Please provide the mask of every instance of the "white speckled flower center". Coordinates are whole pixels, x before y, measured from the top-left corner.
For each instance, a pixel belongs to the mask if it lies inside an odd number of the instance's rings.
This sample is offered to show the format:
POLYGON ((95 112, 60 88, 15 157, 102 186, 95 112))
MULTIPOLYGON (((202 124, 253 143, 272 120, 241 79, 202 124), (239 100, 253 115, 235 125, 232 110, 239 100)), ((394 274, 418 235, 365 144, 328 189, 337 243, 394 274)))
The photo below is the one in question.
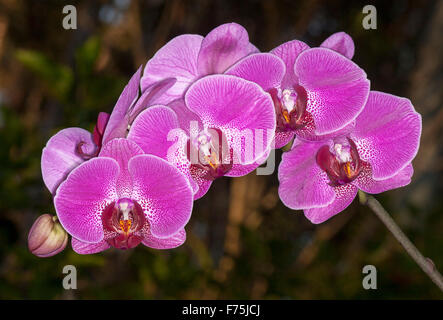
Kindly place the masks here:
POLYGON ((127 249, 135 247, 141 242, 142 238, 140 235, 140 231, 148 225, 147 221, 139 204, 131 199, 123 198, 109 205, 104 211, 102 215, 102 220, 105 233, 105 238, 109 244, 117 248, 123 249, 127 249))
POLYGON ((200 133, 196 138, 190 140, 188 144, 188 158, 193 169, 203 169, 206 173, 203 177, 208 180, 213 180, 226 174, 232 167, 232 163, 225 163, 227 158, 232 160, 232 158, 226 137, 220 129, 208 128, 200 133))
POLYGON ((350 182, 357 178, 361 171, 361 162, 355 143, 350 138, 346 138, 334 143, 332 147, 325 145, 318 150, 316 157, 316 161, 320 168, 327 173, 332 185, 342 185, 350 182))
POLYGON ((292 88, 279 89, 275 88, 268 90, 273 100, 276 113, 277 125, 277 131, 284 131, 300 129, 306 125, 305 121, 307 102, 307 93, 305 89, 298 85, 296 85, 292 88))

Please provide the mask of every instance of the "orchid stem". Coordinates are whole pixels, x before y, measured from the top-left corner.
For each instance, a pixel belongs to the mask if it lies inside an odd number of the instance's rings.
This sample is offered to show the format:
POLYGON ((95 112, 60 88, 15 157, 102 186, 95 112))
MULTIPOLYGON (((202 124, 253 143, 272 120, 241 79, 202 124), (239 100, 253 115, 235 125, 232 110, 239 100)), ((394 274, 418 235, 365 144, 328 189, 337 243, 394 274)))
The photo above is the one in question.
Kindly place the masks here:
POLYGON ((443 293, 443 278, 433 263, 429 258, 424 257, 416 247, 408 238, 391 217, 390 215, 376 199, 360 190, 359 193, 359 197, 360 203, 368 206, 378 217, 404 248, 407 252, 428 276, 440 289, 443 293))

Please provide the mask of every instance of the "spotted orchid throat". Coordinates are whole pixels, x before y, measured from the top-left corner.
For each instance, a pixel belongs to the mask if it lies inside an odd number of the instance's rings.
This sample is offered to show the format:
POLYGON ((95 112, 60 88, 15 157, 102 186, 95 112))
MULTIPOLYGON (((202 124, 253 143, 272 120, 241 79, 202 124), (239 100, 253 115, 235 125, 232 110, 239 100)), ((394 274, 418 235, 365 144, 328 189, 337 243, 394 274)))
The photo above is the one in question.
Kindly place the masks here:
POLYGON ((191 163, 191 170, 203 170, 207 172, 202 177, 207 180, 214 180, 219 177, 223 176, 231 170, 233 163, 233 149, 229 150, 229 147, 227 143, 226 136, 220 129, 210 128, 201 132, 194 138, 190 138, 187 145, 187 155, 188 159, 191 163))
POLYGON ((362 169, 361 162, 355 143, 349 138, 334 144, 332 149, 326 145, 319 149, 316 156, 316 161, 320 168, 328 174, 332 186, 336 186, 345 184, 351 182, 357 178, 362 169))
POLYGON ((308 123, 306 122, 308 114, 306 110, 307 102, 307 95, 306 91, 302 86, 294 85, 292 89, 281 89, 273 88, 269 90, 275 107, 277 126, 277 131, 282 132, 301 129, 308 123))

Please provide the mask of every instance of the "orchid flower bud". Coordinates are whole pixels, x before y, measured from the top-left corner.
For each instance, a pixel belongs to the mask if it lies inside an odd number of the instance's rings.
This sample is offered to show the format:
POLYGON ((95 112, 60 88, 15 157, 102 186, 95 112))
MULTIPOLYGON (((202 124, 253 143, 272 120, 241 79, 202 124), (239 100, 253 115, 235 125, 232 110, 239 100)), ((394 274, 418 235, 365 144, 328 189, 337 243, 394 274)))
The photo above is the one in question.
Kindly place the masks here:
POLYGON ((31 253, 39 257, 50 257, 62 251, 66 247, 68 239, 68 235, 59 222, 56 216, 52 216, 48 214, 43 214, 35 221, 28 235, 28 248, 31 253))

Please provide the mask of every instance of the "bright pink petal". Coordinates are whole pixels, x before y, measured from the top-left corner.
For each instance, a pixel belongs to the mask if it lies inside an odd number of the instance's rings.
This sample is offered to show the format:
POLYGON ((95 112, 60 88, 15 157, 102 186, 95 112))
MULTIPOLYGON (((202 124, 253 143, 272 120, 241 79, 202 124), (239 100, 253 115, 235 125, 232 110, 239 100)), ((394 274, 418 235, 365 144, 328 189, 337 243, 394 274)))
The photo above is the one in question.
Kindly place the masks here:
POLYGON ((110 158, 94 158, 84 163, 72 171, 67 178, 60 186, 54 199, 55 208, 59 219, 65 230, 74 237, 82 241, 96 243, 101 241, 104 235, 102 226, 101 215, 106 206, 117 200, 116 184, 119 172, 119 166, 117 162, 110 158))
POLYGON ((128 139, 135 142, 139 146, 141 147, 146 154, 151 154, 167 160, 167 154, 170 147, 174 145, 175 141, 168 139, 168 136, 171 131, 179 127, 177 116, 171 109, 163 106, 153 106, 143 111, 135 120, 128 135, 128 139))
POLYGON ((294 72, 294 65, 297 58, 302 51, 309 49, 308 45, 301 41, 295 40, 284 43, 274 49, 270 52, 282 59, 286 67, 286 73, 282 81, 281 85, 283 89, 291 88, 298 83, 298 79, 294 72))
POLYGON ((194 195, 194 200, 197 200, 203 197, 208 191, 213 181, 202 179, 204 178, 199 178, 195 179, 194 177, 194 181, 197 183, 198 187, 198 188, 195 194, 194 195))
POLYGON ((351 36, 344 32, 337 32, 328 37, 320 46, 334 50, 348 58, 351 60, 354 54, 355 48, 353 40, 351 36))
POLYGON ((142 207, 146 215, 151 227, 151 231, 154 236, 160 238, 167 238, 176 233, 186 225, 191 215, 193 203, 193 192, 191 187, 187 178, 176 169, 173 165, 162 159, 151 155, 140 155, 131 159, 129 163, 129 169, 133 178, 133 192, 132 199, 136 200, 142 207))
POLYGON ((81 254, 93 254, 101 252, 109 248, 111 246, 104 240, 103 240, 97 243, 89 243, 81 241, 75 238, 71 238, 71 244, 72 248, 76 253, 81 254))
POLYGON ((237 164, 251 164, 268 152, 274 138, 274 134, 266 134, 265 139, 257 140, 261 138, 260 132, 270 132, 274 133, 276 124, 274 107, 270 95, 266 93, 256 84, 237 77, 226 75, 213 75, 202 78, 192 85, 185 96, 185 101, 190 110, 197 114, 207 128, 218 128, 222 130, 234 152, 239 158, 237 164))
POLYGON ((212 184, 212 180, 206 179, 207 171, 203 169, 192 166, 185 151, 187 149, 187 145, 188 137, 184 138, 186 139, 178 138, 176 145, 174 147, 175 151, 169 153, 168 158, 168 162, 174 165, 189 181, 194 194, 194 201, 204 196, 207 192, 212 184))
POLYGON ((271 150, 269 150, 264 156, 252 164, 246 165, 233 164, 233 165, 231 169, 226 175, 226 176, 231 177, 238 177, 246 175, 252 172, 258 168, 261 165, 267 161, 271 150))
POLYGON ((394 176, 390 178, 383 180, 375 180, 372 178, 372 174, 370 165, 366 164, 357 179, 351 183, 356 186, 363 191, 368 193, 375 194, 383 192, 389 190, 405 186, 411 182, 411 178, 413 174, 413 169, 412 164, 408 165, 394 176))
POLYGON ((132 191, 132 179, 130 174, 128 170, 128 163, 131 158, 137 155, 143 154, 143 151, 136 143, 124 138, 118 138, 112 140, 105 145, 103 147, 99 155, 101 157, 106 157, 111 158, 117 161, 119 165, 120 170, 117 182, 117 191, 119 198, 130 198, 132 191))
POLYGON ((281 59, 274 55, 267 53, 259 53, 255 54, 252 54, 242 59, 226 71, 226 74, 237 76, 256 83, 262 87, 266 91, 270 89, 279 87, 286 70, 285 65, 281 59))
POLYGON ((338 130, 328 134, 320 135, 316 135, 315 132, 315 128, 310 126, 309 125, 300 129, 296 131, 296 135, 299 139, 307 141, 325 141, 330 139, 334 139, 336 137, 343 137, 347 136, 353 132, 355 125, 355 120, 354 120, 346 126, 341 129, 338 130))
POLYGON ((142 242, 145 246, 156 249, 172 249, 180 246, 185 242, 186 238, 186 233, 184 229, 181 229, 180 231, 173 235, 167 238, 157 238, 152 235, 153 234, 148 233, 144 238, 142 242))
POLYGON ((179 128, 177 116, 170 108, 162 106, 153 106, 142 112, 135 120, 128 135, 128 139, 139 145, 146 154, 151 154, 166 160, 177 167, 179 171, 186 175, 190 181, 194 191, 197 192, 198 186, 193 180, 189 171, 190 164, 185 153, 188 137, 184 131, 179 128))
POLYGON ((188 135, 192 134, 197 135, 200 131, 204 129, 204 127, 199 116, 190 110, 186 105, 183 99, 178 99, 168 104, 168 107, 174 111, 177 116, 180 128, 184 130, 188 135))
POLYGON ((129 109, 128 113, 129 121, 129 125, 131 125, 136 117, 145 109, 151 106, 164 103, 168 103, 170 101, 169 98, 165 98, 165 92, 171 88, 176 82, 176 78, 168 78, 153 84, 147 88, 145 90, 135 104, 129 109))
POLYGON ((189 85, 198 77, 197 64, 197 60, 203 38, 203 36, 187 34, 178 36, 174 38, 161 48, 157 52, 147 63, 141 82, 141 86, 143 91, 155 82, 168 78, 176 78, 176 83, 165 93, 166 97, 171 101, 181 97, 184 93, 189 85))
POLYGON ((121 94, 112 112, 107 124, 106 129, 103 136, 103 145, 114 138, 126 137, 128 122, 128 111, 138 97, 140 80, 142 67, 140 66, 136 73, 132 76, 128 83, 121 94))
POLYGON ((289 143, 294 137, 295 133, 295 131, 289 130, 291 131, 277 132, 276 131, 275 138, 275 149, 279 149, 283 147, 289 143))
POLYGON ((225 174, 225 176, 230 177, 239 177, 244 176, 252 172, 258 168, 261 164, 254 162, 255 163, 244 165, 238 165, 234 164, 229 172, 225 174))
POLYGON ((110 116, 110 114, 105 112, 100 112, 98 116, 97 125, 97 129, 100 134, 103 134, 110 116))
MULTIPOLYGON (((261 165, 267 161, 269 156, 271 152, 274 148, 273 147, 271 148, 266 150, 266 151, 260 158, 256 159, 253 163, 249 164, 244 164, 238 163, 234 161, 234 162, 231 169, 227 172, 225 176, 232 177, 240 177, 248 174, 252 172, 258 168, 261 165)), ((265 135, 264 137, 260 137, 260 139, 266 139, 265 135)), ((274 132, 272 132, 273 137, 274 136, 274 132)), ((260 133, 257 133, 257 138, 259 134, 260 133)))
POLYGON ((333 202, 335 197, 334 188, 329 185, 330 181, 327 175, 316 163, 316 154, 318 150, 325 143, 304 143, 296 139, 292 150, 283 154, 278 173, 278 178, 280 183, 278 192, 281 200, 288 207, 295 210, 301 209, 316 208, 328 205, 333 202))
POLYGON ((305 209, 304 212, 305 215, 312 223, 317 224, 321 223, 327 220, 333 216, 339 213, 345 209, 351 204, 357 193, 358 189, 354 186, 350 184, 346 184, 334 188, 335 194, 335 199, 332 203, 325 207, 317 208, 305 209))
POLYGON ((403 98, 380 92, 371 91, 366 105, 362 113, 358 116, 352 137, 356 144, 361 159, 371 164, 374 179, 379 180, 385 179, 393 176, 410 163, 417 153, 419 147, 421 131, 421 116, 415 110, 409 99, 403 98))
POLYGON ((100 112, 98 116, 97 122, 93 132, 93 139, 94 143, 98 146, 101 146, 102 142, 102 138, 108 121, 111 115, 105 112, 100 112))
POLYGON ((363 109, 369 94, 369 80, 366 79, 366 73, 352 61, 338 53, 332 50, 324 48, 309 49, 301 53, 295 62, 294 71, 299 78, 299 84, 305 88, 308 94, 308 101, 306 110, 313 116, 317 135, 321 135, 326 134, 343 128, 355 119, 363 109))
POLYGON ((250 44, 248 33, 241 25, 234 23, 226 23, 214 29, 203 39, 198 57, 198 69, 199 75, 203 76, 205 75, 223 73, 231 66, 242 58, 252 53, 258 52, 256 48, 250 44))
POLYGON ((71 171, 85 161, 79 154, 78 149, 81 144, 81 151, 86 154, 94 154, 97 148, 94 143, 90 132, 80 128, 68 128, 60 131, 50 138, 42 152, 41 165, 42 174, 44 182, 50 192, 54 194, 59 185, 67 176, 71 171))

